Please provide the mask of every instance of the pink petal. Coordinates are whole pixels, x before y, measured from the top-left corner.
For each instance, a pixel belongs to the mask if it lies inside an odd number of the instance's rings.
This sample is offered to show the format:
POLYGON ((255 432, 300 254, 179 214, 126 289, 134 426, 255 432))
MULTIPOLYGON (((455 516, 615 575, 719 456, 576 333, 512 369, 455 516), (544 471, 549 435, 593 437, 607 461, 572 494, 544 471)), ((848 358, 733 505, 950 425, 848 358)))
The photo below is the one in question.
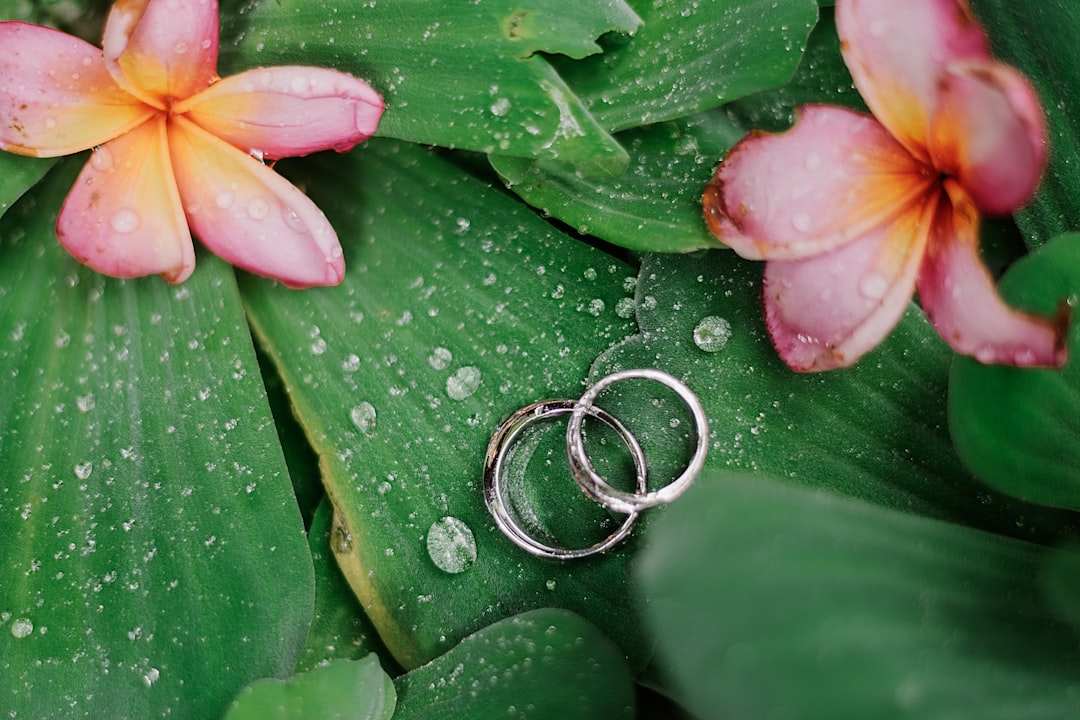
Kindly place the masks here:
POLYGON ((248 71, 222 80, 187 101, 174 107, 174 112, 184 115, 207 130, 244 151, 257 151, 267 158, 297 156, 328 149, 346 151, 374 133, 383 109, 382 98, 363 81, 337 71, 312 67, 283 66, 248 71))
POLYGON ((835 249, 858 238, 906 210, 909 205, 923 196, 935 179, 934 174, 918 162, 870 116, 837 107, 811 106, 802 109, 794 128, 780 135, 753 133, 731 149, 712 180, 704 198, 706 217, 714 233, 744 258, 789 260, 806 258, 835 249))
POLYGON ((336 235, 323 214, 303 193, 268 167, 182 117, 171 120, 170 144, 181 196, 193 231, 208 248, 232 264, 278 280, 291 287, 339 284, 344 276, 344 262, 336 235))
POLYGON ((219 43, 219 24, 217 0, 116 0, 108 16, 103 39, 104 60, 116 81, 128 91, 160 109, 165 109, 171 100, 184 99, 208 87, 216 78, 219 43))
POLYGON ((1065 324, 1063 316, 1052 321, 1023 314, 1006 306, 996 291, 993 280, 979 257, 978 234, 979 217, 975 206, 958 185, 950 180, 946 185, 951 202, 943 202, 934 223, 931 241, 920 271, 918 289, 922 306, 943 339, 958 353, 973 356, 981 362, 1025 366, 1061 366, 1065 360, 1065 324))
POLYGON ((57 233, 61 244, 75 257, 95 270, 114 277, 132 277, 160 273, 170 282, 182 282, 192 273, 195 261, 194 252, 171 168, 166 139, 166 120, 159 116, 95 150, 66 199, 58 218, 57 233))
POLYGON ((836 251, 806 260, 770 262, 766 264, 763 288, 766 322, 773 343, 781 357, 793 369, 799 371, 820 371, 851 365, 880 342, 898 322, 910 302, 921 257, 927 240, 925 219, 927 215, 925 203, 913 206, 889 225, 878 228, 836 251))
POLYGON ((956 177, 981 211, 993 214, 1010 213, 1028 200, 1036 189, 1045 166, 1047 145, 1045 121, 1037 95, 1025 78, 1008 66, 992 62, 957 64, 944 73, 940 86, 940 102, 932 120, 931 147, 935 166, 943 173, 956 177))
POLYGON ((104 143, 147 120, 154 111, 117 86, 105 68, 100 50, 81 40, 53 29, 17 22, 0 22, 0 119, 0 149, 19 154, 46 157, 70 154, 104 143))
POLYGON ((927 158, 927 137, 930 117, 937 102, 937 84, 944 69, 956 61, 986 60, 990 57, 986 39, 964 0, 836 0, 836 20, 844 59, 862 96, 873 113, 910 152, 923 159, 927 158))

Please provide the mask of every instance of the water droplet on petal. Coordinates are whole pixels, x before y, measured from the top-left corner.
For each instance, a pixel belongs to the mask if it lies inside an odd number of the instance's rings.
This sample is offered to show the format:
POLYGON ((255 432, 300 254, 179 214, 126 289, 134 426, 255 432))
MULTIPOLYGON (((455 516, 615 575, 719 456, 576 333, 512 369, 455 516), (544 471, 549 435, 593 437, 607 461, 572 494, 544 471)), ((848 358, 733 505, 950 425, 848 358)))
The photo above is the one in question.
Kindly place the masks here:
POLYGON ((137 230, 141 224, 141 219, 137 212, 131 209, 122 209, 113 214, 110 220, 111 227, 118 233, 131 233, 137 230))
POLYGON ((306 233, 309 229, 298 213, 292 207, 283 207, 282 214, 287 226, 299 233, 306 233))
POLYGON ((253 198, 248 205, 247 212, 250 217, 255 220, 263 220, 269 213, 270 208, 268 203, 261 198, 253 198))
POLYGON ((872 272, 860 278, 859 285, 859 291, 865 297, 872 300, 877 300, 884 296, 888 289, 889 283, 887 278, 879 272, 872 272))
POLYGON ((218 208, 225 209, 229 208, 233 204, 235 197, 231 191, 226 190, 218 193, 215 199, 215 203, 218 208))
POLYGON ((481 371, 473 366, 466 366, 461 368, 448 378, 446 382, 446 393, 452 400, 464 400, 473 395, 479 387, 482 378, 481 371))
POLYGON ((57 124, 56 118, 50 116, 45 118, 44 123, 46 129, 54 129, 57 124))
POLYGON ((176 43, 173 49, 176 54, 187 54, 189 47, 187 43, 182 41, 176 43))
POLYGON ((809 232, 812 227, 812 217, 807 213, 798 213, 792 217, 792 224, 795 229, 801 232, 809 232))
POLYGON ((93 152, 90 159, 91 165, 94 169, 100 172, 111 172, 114 167, 114 160, 111 151, 105 147, 98 147, 93 152))
POLYGON ((726 319, 716 316, 708 316, 701 319, 693 331, 693 338, 696 346, 702 351, 712 353, 723 349, 728 343, 732 335, 732 329, 730 323, 726 319))
POLYGON ((27 618, 17 618, 12 621, 10 629, 11 634, 16 638, 24 638, 30 635, 33 631, 34 627, 32 621, 27 618))
POLYGON ((368 433, 373 430, 376 424, 376 408, 370 403, 365 401, 353 408, 350 413, 350 418, 353 424, 363 433, 368 433))
POLYGON ((473 565, 478 555, 474 536, 470 528, 458 518, 447 516, 432 524, 428 531, 426 543, 429 556, 438 568, 448 573, 461 573, 473 565))

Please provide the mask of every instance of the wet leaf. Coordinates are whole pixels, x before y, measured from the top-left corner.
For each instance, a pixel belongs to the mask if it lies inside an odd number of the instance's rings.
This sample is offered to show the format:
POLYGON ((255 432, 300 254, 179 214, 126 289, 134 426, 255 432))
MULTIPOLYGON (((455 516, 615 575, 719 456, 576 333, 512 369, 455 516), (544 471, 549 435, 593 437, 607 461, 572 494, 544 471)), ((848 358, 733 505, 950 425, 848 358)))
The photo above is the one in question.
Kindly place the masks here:
POLYGON ((586 176, 569 164, 492 155, 490 161, 510 188, 531 205, 583 232, 616 245, 640 251, 683 252, 720 245, 704 223, 700 197, 720 158, 745 132, 720 112, 714 111, 623 132, 615 136, 631 155, 630 167, 618 177, 586 176))
POLYGON ((483 3, 442 3, 429 0, 396 0, 392 2, 342 0, 330 8, 318 0, 255 0, 222 31, 237 39, 223 46, 223 67, 236 69, 275 64, 328 65, 366 79, 382 94, 388 106, 379 128, 379 135, 435 145, 527 157, 558 158, 598 172, 616 172, 626 165, 626 154, 590 114, 541 52, 582 56, 599 50, 596 39, 607 32, 632 33, 641 21, 622 0, 576 2, 573 13, 566 13, 558 0, 489 0, 483 3))
POLYGON ((633 718, 634 694, 631 676, 621 653, 601 631, 578 616, 562 610, 539 609, 493 623, 465 639, 442 656, 396 679, 399 701, 394 720, 480 720, 502 716, 534 720, 583 720, 633 718))
POLYGON ((651 541, 638 570, 648 598, 648 616, 676 684, 694 715, 701 718, 943 718, 970 717, 1006 720, 1021 717, 1068 717, 1075 711, 1080 667, 1080 636, 1048 607, 1035 580, 1048 551, 1042 546, 891 510, 755 475, 711 473, 652 527, 651 541))
POLYGON ((1075 318, 1076 299, 1080 296, 1080 233, 1060 236, 1011 267, 1000 283, 1000 293, 1015 307, 1047 317, 1067 309, 1073 312, 1068 339, 1068 363, 1061 369, 1024 369, 995 365, 984 365, 969 357, 956 357, 949 382, 949 425, 960 456, 975 475, 999 490, 1031 502, 1076 510, 1080 509, 1080 325, 1075 318))
POLYGON ((78 158, 57 168, 0 220, 0 454, 0 533, 7 540, 0 561, 0 691, 5 712, 18 717, 136 717, 217 718, 240 688, 255 678, 291 673, 310 620, 313 588, 310 558, 231 270, 213 257, 203 256, 191 281, 173 288, 156 277, 126 282, 105 278, 76 263, 58 244, 53 230, 56 213, 80 166, 78 158))
POLYGON ((714 0, 706 3, 689 0, 635 0, 632 4, 645 23, 631 39, 612 38, 604 53, 575 63, 557 61, 557 67, 604 128, 616 130, 656 123, 695 113, 755 92, 786 84, 799 63, 810 32, 817 20, 818 8, 816 0, 714 0))
POLYGON ((256 681, 239 695, 224 720, 390 720, 395 715, 396 693, 393 682, 381 668, 377 656, 370 655, 361 660, 335 660, 323 666, 284 680, 268 679, 256 681))
POLYGON ((56 161, 18 156, 0 151, 0 216, 6 213, 15 202, 20 197, 43 177, 52 168, 56 161))
MULTIPOLYGON (((347 274, 341 287, 295 294, 256 278, 243 278, 244 295, 254 328, 282 375, 299 419, 319 455, 325 483, 342 525, 338 559, 361 603, 395 657, 407 668, 429 661, 490 622, 540 606, 562 606, 584 615, 612 637, 640 664, 649 652, 628 586, 629 550, 576 563, 553 563, 525 554, 496 529, 482 498, 482 469, 488 441, 500 422, 523 405, 548 397, 579 397, 588 367, 598 353, 633 330, 632 320, 619 314, 635 272, 621 262, 560 233, 511 198, 418 147, 383 140, 373 142, 347 157, 327 157, 310 171, 339 178, 338 183, 310 183, 310 192, 340 232, 346 254, 347 274)), ((586 499, 568 475, 555 421, 546 425, 554 445, 537 438, 534 459, 517 483, 537 490, 535 512, 553 515, 551 526, 536 522, 567 543, 589 544, 611 532, 612 519, 586 499)))
MULTIPOLYGON (((708 468, 762 472, 797 483, 863 499, 883 506, 1030 538, 1054 539, 1073 525, 1071 516, 1020 503, 991 490, 968 473, 951 446, 946 413, 946 383, 952 355, 914 305, 885 342, 851 369, 819 374, 795 374, 780 362, 765 332, 760 295, 761 264, 741 260, 729 251, 707 251, 683 256, 649 255, 644 258, 636 292, 637 318, 642 332, 599 358, 591 373, 595 379, 617 368, 657 367, 685 380, 701 399, 709 419, 711 444, 708 468)), ((672 425, 669 406, 656 410, 650 393, 613 387, 605 398, 606 406, 640 437, 651 431, 656 437, 648 460, 657 464, 656 479, 674 477, 686 460, 692 430, 685 419, 672 425)))
POLYGON ((373 653, 377 655, 382 666, 390 672, 398 671, 396 664, 384 646, 341 572, 334 557, 333 544, 344 542, 341 534, 335 535, 333 525, 333 508, 327 499, 319 505, 308 535, 315 569, 315 608, 310 630, 297 666, 299 672, 310 670, 334 660, 359 660, 373 653))

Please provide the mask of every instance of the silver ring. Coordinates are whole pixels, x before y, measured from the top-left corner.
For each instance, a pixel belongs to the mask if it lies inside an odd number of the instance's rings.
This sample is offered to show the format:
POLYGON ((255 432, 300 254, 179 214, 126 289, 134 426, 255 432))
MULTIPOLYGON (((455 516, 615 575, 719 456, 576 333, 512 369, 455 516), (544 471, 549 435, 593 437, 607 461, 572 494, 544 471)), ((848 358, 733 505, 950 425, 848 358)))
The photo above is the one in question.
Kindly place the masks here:
POLYGON ((630 514, 673 501, 687 489, 703 467, 708 447, 708 422, 700 401, 688 387, 670 374, 654 369, 635 369, 613 373, 599 380, 586 391, 573 407, 567 430, 567 453, 571 471, 581 488, 588 496, 613 511, 630 514), (675 392, 687 405, 694 419, 697 437, 697 446, 684 472, 671 482, 658 490, 648 492, 647 487, 636 493, 621 491, 612 487, 595 470, 585 451, 582 431, 585 415, 596 415, 594 403, 600 393, 615 383, 629 379, 646 379, 661 383, 675 392))
MULTIPOLYGON (((509 449, 530 424, 562 414, 572 413, 580 403, 570 400, 553 399, 533 403, 517 411, 501 424, 492 437, 485 454, 484 485, 485 501, 499 528, 519 547, 536 556, 557 559, 573 559, 604 552, 616 545, 630 533, 638 516, 636 509, 614 511, 628 516, 616 531, 596 544, 580 549, 554 547, 543 543, 527 534, 508 512, 502 490, 502 465, 509 449)), ((646 463, 643 452, 636 439, 622 423, 602 409, 590 406, 581 410, 581 416, 590 415, 613 428, 625 442, 632 455, 636 469, 636 484, 641 493, 647 492, 646 463)), ((581 478, 574 477, 580 486, 581 478)))

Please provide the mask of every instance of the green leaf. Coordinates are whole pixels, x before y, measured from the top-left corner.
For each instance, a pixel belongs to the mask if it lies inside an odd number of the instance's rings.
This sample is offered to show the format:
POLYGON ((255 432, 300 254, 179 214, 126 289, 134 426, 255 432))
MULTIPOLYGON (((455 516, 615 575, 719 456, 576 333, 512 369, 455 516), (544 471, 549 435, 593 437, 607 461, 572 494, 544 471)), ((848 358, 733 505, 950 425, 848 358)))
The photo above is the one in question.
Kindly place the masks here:
POLYGON ((705 225, 701 207, 701 195, 719 160, 745 132, 722 113, 710 112, 619 133, 616 138, 630 152, 631 166, 617 178, 586 176, 569 164, 492 155, 490 161, 510 188, 527 202, 560 220, 610 243, 635 250, 665 252, 683 252, 720 245, 705 225))
POLYGON ((578 616, 560 609, 539 609, 496 622, 470 636, 437 659, 396 679, 399 701, 394 720, 482 720, 500 716, 531 720, 584 720, 633 718, 634 698, 632 679, 621 653, 602 632, 578 616))
POLYGON ((1059 234, 1080 229, 1076 220, 1080 214, 1080 118, 1073 110, 1080 101, 1080 48, 1073 40, 1080 32, 1080 5, 1065 0, 1019 3, 1006 0, 972 0, 973 9, 985 26, 995 53, 999 58, 1016 66, 1029 77, 1041 98, 1048 122, 1050 157, 1040 190, 1029 205, 1018 213, 1018 221, 1032 247, 1040 246, 1059 234))
MULTIPOLYGON (((395 657, 407 668, 427 662, 491 621, 540 606, 563 606, 597 623, 640 664, 649 651, 629 592, 628 555, 620 553, 576 563, 555 564, 523 553, 496 529, 484 505, 481 480, 486 446, 499 423, 523 405, 549 397, 578 398, 589 366, 598 353, 633 330, 633 322, 620 314, 632 268, 559 232, 516 201, 419 147, 377 140, 348 155, 301 166, 313 174, 299 179, 338 229, 346 253, 347 275, 338 288, 295 293, 249 276, 242 283, 251 323, 282 375, 299 418, 320 457, 324 480, 344 531, 338 559, 366 611, 395 657), (475 542, 475 562, 448 568, 428 534, 462 526, 458 536, 475 542)), ((563 466, 544 467, 542 446, 521 484, 555 494, 544 502, 566 544, 601 539, 613 520, 580 492, 563 466)))
POLYGON ((1080 637, 1047 608, 1035 579, 1047 551, 1041 546, 886 509, 756 476, 710 473, 652 527, 651 542, 639 568, 660 656, 665 659, 689 709, 703 720, 737 718, 980 718, 991 720, 1070 717, 1076 709, 1076 679, 1080 674, 1080 637))
POLYGON ((327 499, 318 506, 309 534, 309 539, 315 570, 316 593, 313 621, 297 666, 297 671, 306 671, 323 665, 332 660, 357 660, 376 652, 383 667, 392 672, 397 670, 396 664, 378 637, 376 630, 351 591, 334 558, 333 544, 343 542, 342 530, 333 526, 333 508, 327 499))
MULTIPOLYGON (((657 367, 684 379, 701 399, 710 421, 711 448, 706 465, 718 469, 758 471, 898 509, 1033 538, 1055 539, 1074 522, 1068 515, 1032 507, 990 491, 967 472, 951 446, 946 417, 946 380, 952 355, 914 305, 885 342, 851 369, 815 374, 795 374, 780 362, 766 334, 761 305, 761 263, 747 262, 724 250, 682 256, 650 255, 644 258, 636 291, 637 317, 642 333, 599 358, 591 374, 596 378, 618 368, 657 367)), ((648 452, 650 463, 666 463, 668 470, 649 474, 670 478, 686 461, 686 421, 669 428, 668 408, 654 409, 650 394, 612 387, 603 406, 622 420, 639 436, 653 429, 658 447, 648 452)))
POLYGON ((809 34, 817 20, 818 8, 816 0, 713 0, 707 3, 690 0, 635 0, 631 3, 645 24, 630 40, 612 39, 603 54, 577 62, 556 61, 556 66, 602 125, 612 131, 656 123, 705 110, 746 95, 785 84, 799 63, 809 34))
POLYGON ((156 277, 135 281, 112 281, 80 265, 60 248, 53 230, 57 209, 80 168, 78 160, 63 163, 0 220, 0 438, 0 535, 6 539, 0 570, 0 703, 11 716, 41 718, 74 717, 217 718, 238 690, 254 678, 291 672, 310 619, 313 587, 310 560, 231 269, 214 258, 200 255, 198 270, 186 284, 172 288, 156 277))
POLYGON ((51 159, 42 159, 26 157, 0 152, 0 218, 4 215, 16 201, 43 177, 55 165, 56 161, 51 159))
POLYGON ((265 679, 257 681, 245 689, 235 701, 224 720, 390 720, 394 715, 396 692, 393 681, 381 668, 376 655, 369 655, 363 661, 335 660, 321 667, 285 680, 265 679))
MULTIPOLYGON (((999 365, 984 365, 969 357, 956 357, 949 382, 949 423, 958 453, 973 473, 997 489, 1028 501, 1076 510, 1080 509, 1080 361, 1080 323, 1073 317, 1068 334, 1068 361, 1062 369, 1024 369, 999 365)), ((1074 307, 1080 294, 1080 233, 1060 236, 1013 266, 1000 282, 1000 292, 1011 306, 1048 318, 1064 309, 1064 303, 1074 307)))
POLYGON ((1080 545, 1074 537, 1059 549, 1049 551, 1040 573, 1039 580, 1049 606, 1061 617, 1067 620, 1076 631, 1080 632, 1080 545))
POLYGON ((236 43, 223 43, 222 67, 233 71, 259 65, 298 64, 334 67, 366 79, 382 94, 388 105, 377 134, 427 144, 528 157, 560 159, 601 173, 616 172, 626 165, 626 154, 589 113, 540 52, 566 53, 578 58, 599 49, 594 40, 605 32, 632 32, 641 21, 622 0, 576 2, 571 14, 556 0, 488 0, 482 3, 443 3, 430 0, 395 0, 391 2, 341 0, 330 5, 320 0, 255 0, 223 28, 224 37, 236 36, 236 43))

